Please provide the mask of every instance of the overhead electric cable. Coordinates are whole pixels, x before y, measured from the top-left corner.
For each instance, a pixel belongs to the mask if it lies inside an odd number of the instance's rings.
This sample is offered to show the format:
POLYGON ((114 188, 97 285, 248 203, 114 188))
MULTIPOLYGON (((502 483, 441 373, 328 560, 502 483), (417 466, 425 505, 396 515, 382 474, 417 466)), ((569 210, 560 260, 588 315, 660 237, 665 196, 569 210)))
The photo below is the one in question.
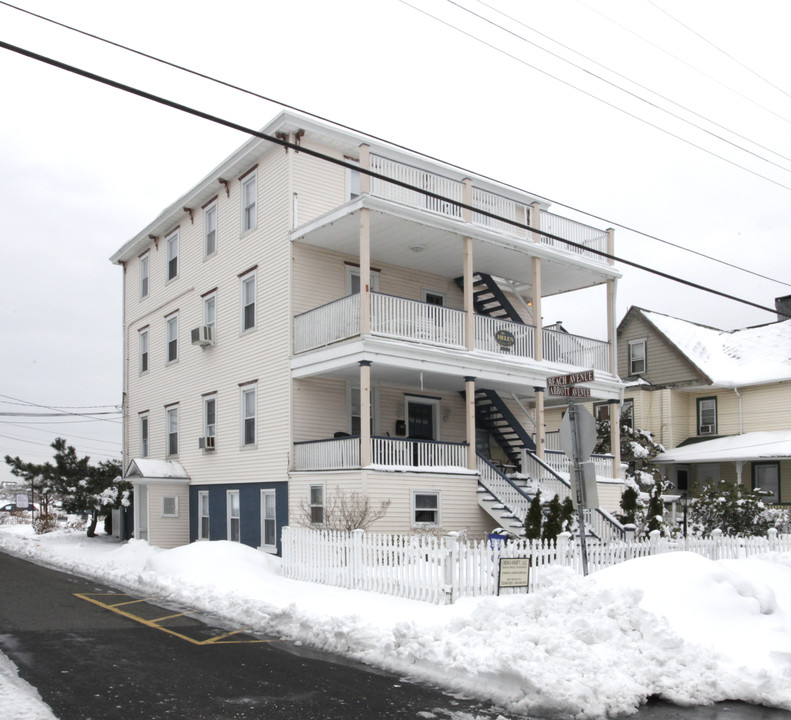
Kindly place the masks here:
POLYGON ((738 65, 749 72, 762 81, 783 94, 791 98, 791 94, 782 88, 772 82, 732 55, 715 44, 707 38, 671 14, 652 0, 645 0, 651 5, 688 31, 693 34, 738 65))
MULTIPOLYGON (((394 147, 465 172, 474 172, 461 166, 383 138, 278 100, 149 54, 19 7, 4 0, 0 0, 0 4, 71 31, 85 36, 206 80, 303 114, 394 147)), ((544 200, 551 203, 639 235, 709 260, 766 280, 791 287, 791 283, 785 282, 680 245, 613 220, 607 219, 589 212, 508 183, 504 183, 489 176, 475 172, 479 177, 544 200)))
POLYGON ((680 58, 669 51, 656 44, 591 6, 583 0, 576 0, 580 4, 599 15, 610 22, 620 27, 627 32, 637 37, 641 40, 686 66, 724 88, 786 123, 791 124, 790 120, 775 112, 724 83, 693 65, 680 58))
POLYGON ((432 14, 404 0, 397 0, 403 4, 468 37, 477 42, 490 48, 587 96, 601 103, 680 141, 764 180, 787 190, 791 190, 791 187, 740 164, 658 125, 575 85, 516 56, 447 21, 432 14))
MULTIPOLYGON (((95 417, 106 415, 119 415, 123 412, 119 410, 88 413, 78 413, 62 410, 56 407, 35 403, 31 401, 27 401, 11 396, 0 394, 0 398, 4 398, 18 402, 27 406, 37 407, 48 410, 53 411, 52 413, 35 413, 0 412, 0 416, 23 417, 68 417, 89 418, 104 422, 114 422, 104 417, 95 417)), ((1 41, 0 45, 5 45, 1 41)))
MULTIPOLYGON (((616 76, 648 92, 680 109, 753 145, 790 162, 791 158, 741 134, 699 113, 636 81, 582 53, 562 43, 482 0, 474 0, 484 6, 515 23, 616 76)), ((673 117, 740 149, 784 170, 791 171, 790 169, 765 158, 712 132, 633 93, 549 50, 476 13, 453 0, 446 1, 461 9, 542 50, 584 72, 638 99, 663 112, 669 113, 673 117)))
POLYGON ((49 65, 151 101, 264 140, 273 144, 321 159, 327 162, 389 183, 472 212, 551 239, 582 251, 621 263, 687 286, 774 314, 779 311, 751 301, 731 295, 620 257, 584 245, 496 214, 371 170, 339 158, 333 157, 299 144, 249 128, 234 122, 105 77, 0 40, 0 47, 49 65))

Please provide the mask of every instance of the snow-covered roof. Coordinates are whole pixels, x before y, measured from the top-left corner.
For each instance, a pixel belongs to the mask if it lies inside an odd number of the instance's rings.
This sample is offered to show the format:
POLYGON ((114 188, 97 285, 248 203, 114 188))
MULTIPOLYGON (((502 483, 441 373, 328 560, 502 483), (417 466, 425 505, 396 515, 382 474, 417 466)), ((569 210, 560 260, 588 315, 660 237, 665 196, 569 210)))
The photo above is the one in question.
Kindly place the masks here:
POLYGON ((651 311, 641 310, 642 314, 662 333, 696 366, 711 379, 714 386, 732 387, 781 381, 791 379, 791 320, 729 331, 712 328, 651 311))
POLYGON ((754 432, 714 439, 684 446, 667 451, 656 456, 651 462, 658 463, 694 463, 752 461, 786 459, 791 458, 791 430, 787 431, 776 431, 754 432))
POLYGON ((189 475, 180 463, 173 461, 144 458, 137 458, 131 460, 124 476, 126 478, 164 479, 173 480, 189 481, 189 475))

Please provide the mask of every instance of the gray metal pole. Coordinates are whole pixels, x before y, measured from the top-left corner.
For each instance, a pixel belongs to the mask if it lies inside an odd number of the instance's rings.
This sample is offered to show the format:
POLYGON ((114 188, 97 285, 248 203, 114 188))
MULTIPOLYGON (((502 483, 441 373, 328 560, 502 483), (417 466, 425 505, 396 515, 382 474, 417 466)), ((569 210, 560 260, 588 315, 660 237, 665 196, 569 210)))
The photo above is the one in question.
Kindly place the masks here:
POLYGON ((581 464, 581 450, 579 444, 580 434, 577 425, 577 417, 576 408, 573 399, 569 399, 568 411, 573 453, 572 463, 576 487, 578 518, 583 575, 588 576, 588 566, 587 549, 584 514, 584 506, 583 478, 581 464))

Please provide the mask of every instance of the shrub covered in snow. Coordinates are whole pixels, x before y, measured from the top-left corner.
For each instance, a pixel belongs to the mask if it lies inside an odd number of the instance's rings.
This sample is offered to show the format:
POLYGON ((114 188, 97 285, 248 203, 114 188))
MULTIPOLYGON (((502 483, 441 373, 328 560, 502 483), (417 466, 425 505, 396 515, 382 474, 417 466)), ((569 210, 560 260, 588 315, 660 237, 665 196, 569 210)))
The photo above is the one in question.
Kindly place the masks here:
POLYGON ((787 532, 789 522, 788 511, 768 507, 765 501, 766 494, 758 490, 749 490, 742 485, 724 481, 719 481, 705 486, 689 509, 689 515, 694 531, 708 537, 714 529, 719 529, 727 536, 764 536, 771 527, 787 532))

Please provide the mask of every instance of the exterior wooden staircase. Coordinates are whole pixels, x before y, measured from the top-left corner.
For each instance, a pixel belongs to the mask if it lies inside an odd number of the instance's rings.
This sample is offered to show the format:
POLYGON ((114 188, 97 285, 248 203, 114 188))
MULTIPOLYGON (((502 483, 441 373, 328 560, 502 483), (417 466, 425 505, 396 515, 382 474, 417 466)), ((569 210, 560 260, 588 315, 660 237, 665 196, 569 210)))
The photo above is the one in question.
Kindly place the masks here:
MULTIPOLYGON (((524 324, 519 314, 503 292, 495 280, 488 274, 477 272, 473 276, 473 304, 475 311, 479 314, 511 321, 515 323, 524 324)), ((465 283, 463 277, 456 277, 455 281, 462 290, 465 283)))

